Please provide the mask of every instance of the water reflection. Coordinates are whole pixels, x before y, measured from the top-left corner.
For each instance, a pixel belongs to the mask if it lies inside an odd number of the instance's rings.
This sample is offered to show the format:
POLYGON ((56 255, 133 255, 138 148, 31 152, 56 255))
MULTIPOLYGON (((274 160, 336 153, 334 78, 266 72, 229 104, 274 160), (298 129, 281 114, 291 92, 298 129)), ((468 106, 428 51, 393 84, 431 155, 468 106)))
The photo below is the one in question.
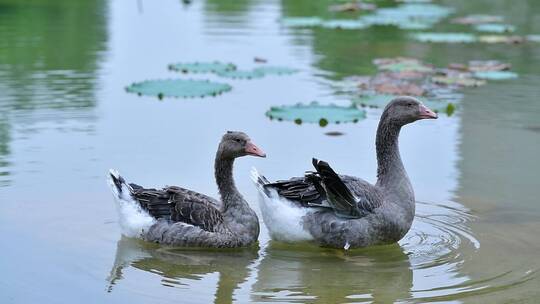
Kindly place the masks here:
POLYGON ((250 265, 258 258, 258 248, 231 250, 196 250, 168 248, 130 238, 123 237, 118 241, 114 265, 109 276, 109 292, 113 291, 115 285, 121 284, 126 268, 132 267, 159 275, 162 285, 172 287, 189 286, 189 280, 202 280, 207 274, 218 273, 219 278, 214 296, 214 303, 232 303, 235 290, 251 275, 250 265))
POLYGON ((398 300, 410 298, 410 290, 413 284, 413 274, 408 256, 399 245, 384 246, 346 252, 339 250, 324 250, 306 247, 294 248, 285 245, 271 244, 265 250, 263 259, 257 268, 257 281, 254 285, 252 299, 261 302, 277 302, 281 301, 294 302, 326 303, 363 302, 393 303, 398 300))

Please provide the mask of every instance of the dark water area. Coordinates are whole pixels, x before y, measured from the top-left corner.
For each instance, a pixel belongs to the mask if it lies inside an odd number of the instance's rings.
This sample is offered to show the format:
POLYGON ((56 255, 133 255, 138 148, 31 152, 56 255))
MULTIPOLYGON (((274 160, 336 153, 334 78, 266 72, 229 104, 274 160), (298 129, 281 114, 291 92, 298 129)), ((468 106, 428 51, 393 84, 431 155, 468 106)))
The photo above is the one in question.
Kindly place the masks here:
MULTIPOLYGON (((288 28, 279 23, 281 18, 303 16, 336 17, 327 9, 331 1, 160 1, 32 1, 0 0, 0 235, 4 236, 0 253, 0 303, 225 303, 270 302, 293 303, 431 303, 537 303, 539 293, 540 207, 538 196, 540 164, 536 159, 540 151, 540 44, 446 44, 422 43, 409 39, 409 31, 383 25, 359 30, 339 30, 323 28, 288 28), (510 63, 518 78, 466 89, 454 115, 410 125, 403 129, 399 147, 418 200, 416 217, 411 230, 399 244, 347 251, 272 242, 264 225, 256 248, 225 251, 164 248, 121 236, 115 205, 106 181, 107 170, 114 167, 131 180, 147 186, 180 185, 215 196, 218 192, 213 179, 213 158, 221 135, 227 130, 244 130, 268 155, 267 159, 244 158, 238 161, 235 170, 237 186, 260 216, 256 190, 248 177, 251 166, 273 179, 299 175, 310 168, 312 156, 329 161, 337 171, 375 181, 376 170, 374 136, 381 109, 367 109, 366 119, 353 123, 323 126, 271 120, 264 114, 270 107, 315 101, 346 106, 351 98, 339 90, 339 83, 350 76, 374 74, 373 58, 410 56, 441 67, 454 62, 492 59, 510 63), (125 92, 125 86, 145 79, 206 79, 231 84, 232 91, 216 97, 186 99, 143 97, 125 92), (217 60, 248 68, 260 66, 253 58, 264 58, 269 64, 297 69, 297 74, 250 79, 223 79, 213 74, 182 75, 167 69, 168 63, 217 60)), ((459 1, 436 1, 456 10, 450 18, 470 14, 497 14, 516 27, 517 35, 540 34, 540 3, 536 1, 459 1)), ((445 20, 432 31, 467 30, 445 20)), ((396 5, 390 1, 379 1, 384 6, 396 5)))

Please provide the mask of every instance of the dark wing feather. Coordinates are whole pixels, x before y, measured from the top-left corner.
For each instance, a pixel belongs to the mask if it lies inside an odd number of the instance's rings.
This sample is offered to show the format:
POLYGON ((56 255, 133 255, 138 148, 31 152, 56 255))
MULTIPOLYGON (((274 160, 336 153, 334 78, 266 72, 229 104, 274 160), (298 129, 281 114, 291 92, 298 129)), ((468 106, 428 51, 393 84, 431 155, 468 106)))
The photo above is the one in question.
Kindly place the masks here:
POLYGON ((161 190, 153 189, 146 189, 134 184, 129 184, 133 189, 131 193, 132 197, 137 200, 143 209, 156 219, 164 219, 173 222, 181 222, 193 225, 210 232, 215 232, 223 228, 223 218, 221 213, 217 206, 219 202, 205 195, 190 190, 175 186, 167 187, 161 190))
POLYGON ((264 183, 263 187, 275 189, 279 195, 292 201, 300 204, 305 207, 325 207, 333 209, 337 215, 344 217, 355 218, 362 217, 373 212, 374 209, 381 205, 382 199, 378 190, 368 183, 360 179, 346 176, 340 176, 330 167, 328 163, 314 159, 313 162, 316 172, 307 172, 304 177, 296 177, 289 180, 284 180, 271 183, 264 183))

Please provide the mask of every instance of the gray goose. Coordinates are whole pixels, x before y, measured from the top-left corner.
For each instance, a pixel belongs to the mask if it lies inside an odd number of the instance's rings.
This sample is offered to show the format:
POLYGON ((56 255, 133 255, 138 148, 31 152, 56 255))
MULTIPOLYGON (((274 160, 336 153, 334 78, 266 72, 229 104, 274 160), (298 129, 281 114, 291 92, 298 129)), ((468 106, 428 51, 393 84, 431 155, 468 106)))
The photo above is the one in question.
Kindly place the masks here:
POLYGON ((221 197, 221 201, 200 193, 177 186, 168 186, 161 189, 144 188, 134 183, 128 183, 116 171, 111 170, 109 176, 109 182, 117 200, 123 234, 132 237, 138 237, 148 241, 167 245, 185 247, 204 247, 227 248, 248 246, 256 242, 259 234, 259 224, 258 217, 236 188, 233 178, 233 165, 236 158, 248 155, 262 157, 266 156, 262 150, 252 143, 250 139, 245 133, 228 131, 222 138, 217 151, 215 161, 215 177, 221 197))
POLYGON ((314 172, 308 172, 303 176, 275 182, 270 182, 254 170, 252 175, 260 193, 260 203, 263 219, 273 239, 288 242, 310 241, 326 247, 343 248, 348 249, 397 242, 407 233, 411 226, 415 212, 415 201, 413 189, 401 160, 398 144, 399 133, 403 126, 421 119, 436 119, 438 115, 412 97, 397 97, 386 106, 382 114, 376 133, 377 173, 377 181, 374 186, 360 178, 336 174, 329 164, 313 158, 314 172))

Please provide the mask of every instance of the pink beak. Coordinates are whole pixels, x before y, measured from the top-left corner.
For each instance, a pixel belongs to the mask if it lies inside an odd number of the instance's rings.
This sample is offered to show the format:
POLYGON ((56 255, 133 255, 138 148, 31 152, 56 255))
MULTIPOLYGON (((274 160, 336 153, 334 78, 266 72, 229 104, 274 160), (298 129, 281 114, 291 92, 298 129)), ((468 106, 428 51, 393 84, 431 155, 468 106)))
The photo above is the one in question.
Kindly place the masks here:
POLYGON ((438 115, 430 109, 424 105, 422 104, 420 104, 420 113, 419 115, 420 119, 437 119, 438 117, 438 115))
POLYGON ((265 158, 266 156, 266 154, 259 148, 256 145, 249 141, 250 142, 247 142, 245 150, 247 154, 251 155, 265 158))

